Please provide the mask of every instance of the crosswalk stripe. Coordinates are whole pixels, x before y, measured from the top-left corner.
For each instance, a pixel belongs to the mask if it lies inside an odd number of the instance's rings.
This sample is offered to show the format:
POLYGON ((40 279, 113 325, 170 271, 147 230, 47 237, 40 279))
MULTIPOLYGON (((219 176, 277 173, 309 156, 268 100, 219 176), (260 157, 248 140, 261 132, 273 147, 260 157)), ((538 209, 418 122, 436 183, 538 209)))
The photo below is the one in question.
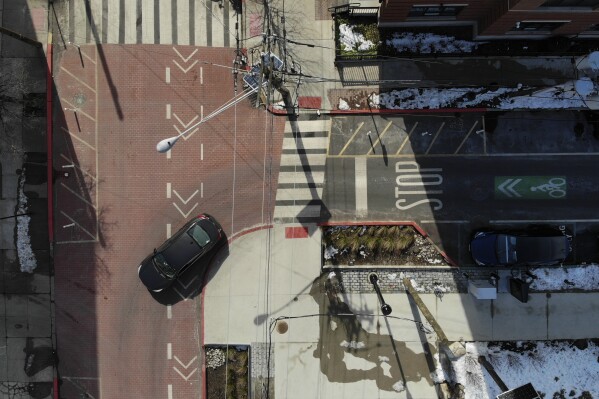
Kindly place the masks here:
POLYGON ((160 20, 159 24, 160 34, 160 44, 168 44, 173 43, 172 30, 172 7, 171 0, 160 0, 160 20))
POLYGON ((326 119, 318 120, 302 120, 285 124, 279 175, 278 187, 276 195, 274 215, 275 222, 284 223, 303 221, 310 221, 317 222, 321 217, 323 186, 325 176, 326 154, 328 143, 328 135, 330 127, 330 120, 326 119))
POLYGON ((238 16, 229 0, 220 1, 221 7, 218 2, 207 0, 74 0, 69 3, 69 41, 76 44, 95 43, 133 44, 138 43, 228 47, 235 46, 235 24, 238 16))
POLYGON ((206 22, 206 18, 207 12, 205 4, 202 0, 195 0, 195 28, 195 46, 206 46, 208 45, 206 41, 207 37, 206 22))
POLYGON ((276 199, 276 201, 287 200, 300 200, 315 199, 320 200, 322 197, 323 188, 322 188, 308 189, 310 188, 278 189, 276 199))
MULTIPOLYGON (((125 44, 133 44, 137 42, 137 30, 136 24, 130 23, 126 23, 124 26, 124 40, 125 44)), ((136 20, 137 14, 137 2, 130 0, 125 2, 124 7, 124 16, 126 21, 136 20)))
POLYGON ((321 209, 321 205, 297 205, 293 206, 287 206, 275 207, 274 216, 275 220, 279 218, 299 218, 303 217, 318 218, 320 215, 321 209))
MULTIPOLYGON (((178 3, 177 10, 177 17, 176 22, 178 26, 188 27, 190 22, 194 18, 190 18, 189 1, 183 1, 178 3)), ((178 32, 177 43, 190 43, 189 29, 180 29, 178 32)))
POLYGON ((155 36, 154 27, 154 3, 147 1, 142 1, 142 43, 150 43, 154 42, 154 34, 155 36))
MULTIPOLYGON (((317 120, 313 120, 299 121, 296 122, 300 132, 305 133, 303 132, 308 132, 327 131, 330 129, 331 123, 330 119, 321 119, 317 120)), ((293 127, 290 123, 286 123, 284 133, 289 133, 293 132, 293 127)))
POLYGON ((298 149, 313 149, 326 148, 328 143, 328 137, 306 137, 301 139, 285 138, 283 140, 283 149, 291 149, 289 148, 298 149))
POLYGON ((281 166, 298 165, 307 164, 311 166, 316 165, 325 165, 326 161, 326 157, 322 154, 281 154, 281 166))
POLYGON ((279 183, 306 183, 324 182, 324 171, 320 172, 304 173, 303 172, 297 173, 292 173, 288 172, 279 174, 279 183))

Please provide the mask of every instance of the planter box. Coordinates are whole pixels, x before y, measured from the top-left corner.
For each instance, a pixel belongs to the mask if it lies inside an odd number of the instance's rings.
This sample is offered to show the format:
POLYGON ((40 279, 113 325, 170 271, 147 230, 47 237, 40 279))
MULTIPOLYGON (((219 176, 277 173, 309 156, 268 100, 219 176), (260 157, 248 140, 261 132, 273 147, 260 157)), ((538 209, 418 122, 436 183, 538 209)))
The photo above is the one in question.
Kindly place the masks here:
POLYGON ((246 399, 250 398, 251 386, 250 363, 250 345, 205 345, 206 385, 205 399, 225 399, 229 398, 246 399))

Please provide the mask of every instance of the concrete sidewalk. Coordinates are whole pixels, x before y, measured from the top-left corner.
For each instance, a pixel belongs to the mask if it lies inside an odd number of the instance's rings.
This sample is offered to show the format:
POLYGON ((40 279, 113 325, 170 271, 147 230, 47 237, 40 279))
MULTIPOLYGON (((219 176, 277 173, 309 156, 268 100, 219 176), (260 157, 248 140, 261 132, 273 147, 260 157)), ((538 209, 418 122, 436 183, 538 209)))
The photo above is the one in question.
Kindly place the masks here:
MULTIPOLYGON (((379 302, 375 293, 341 292, 326 291, 327 280, 333 277, 327 272, 321 276, 320 231, 316 226, 308 226, 308 238, 288 238, 291 226, 275 225, 272 229, 260 230, 241 237, 231 243, 228 257, 218 259, 209 277, 204 292, 204 344, 248 344, 252 346, 251 370, 254 381, 274 376, 275 397, 295 398, 316 397, 362 398, 366 397, 395 398, 399 397, 438 398, 437 388, 429 375, 436 367, 433 356, 437 351, 436 336, 409 296, 402 291, 384 293, 385 300, 394 308, 391 317, 381 316, 379 302), (269 372, 266 355, 269 348, 272 352, 269 372)), ((421 297, 451 341, 536 340, 590 338, 599 336, 599 326, 588 317, 599 305, 598 293, 569 293, 531 294, 528 303, 523 304, 508 294, 499 294, 496 301, 477 300, 470 294, 447 293, 440 298, 431 292, 422 292, 421 297)))
POLYGON ((3 87, 2 112, 3 129, 0 144, 0 218, 0 286, 0 398, 49 398, 53 396, 56 357, 54 353, 52 309, 53 304, 51 255, 49 246, 47 202, 46 88, 47 66, 45 53, 48 33, 48 1, 32 0, 0 0, 0 17, 2 26, 27 38, 42 43, 44 47, 38 47, 4 34, 0 34, 0 67, 3 87), (25 212, 27 216, 15 216, 25 212))

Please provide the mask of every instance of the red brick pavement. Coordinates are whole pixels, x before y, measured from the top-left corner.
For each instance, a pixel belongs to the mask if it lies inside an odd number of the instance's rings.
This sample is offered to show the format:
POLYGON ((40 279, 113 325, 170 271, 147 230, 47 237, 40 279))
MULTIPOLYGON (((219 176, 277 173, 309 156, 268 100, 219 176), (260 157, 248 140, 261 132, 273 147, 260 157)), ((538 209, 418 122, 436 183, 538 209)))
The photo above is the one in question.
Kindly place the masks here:
MULTIPOLYGON (((179 300, 169 310, 141 286, 136 272, 139 262, 166 238, 167 224, 171 224, 173 233, 189 218, 203 212, 211 213, 220 221, 229 236, 248 227, 269 222, 273 211, 284 120, 255 109, 247 100, 200 126, 198 132, 176 144, 170 158, 155 151, 157 141, 178 134, 173 125, 187 124, 202 113, 205 117, 234 96, 231 70, 206 63, 232 65, 233 55, 230 49, 178 47, 149 45, 135 46, 82 46, 83 65, 77 48, 66 50, 54 71, 60 107, 77 108, 76 112, 66 110, 56 125, 54 166, 57 171, 72 170, 70 178, 58 177, 55 186, 56 208, 55 284, 56 288, 56 319, 61 397, 76 397, 84 389, 97 398, 144 397, 166 397, 169 384, 175 398, 200 397, 200 380, 199 304, 197 299, 179 300), (171 358, 167 359, 167 343, 171 345, 171 358), (71 161, 79 167, 64 169, 71 161), (170 183, 171 198, 167 198, 167 183, 170 183), (172 203, 189 215, 186 219, 172 203), (175 63, 190 70, 185 74, 175 63), (170 70, 170 83, 166 83, 168 66, 170 70), (172 117, 167 119, 167 103, 172 117)), ((175 285, 183 293, 184 287, 175 285)))

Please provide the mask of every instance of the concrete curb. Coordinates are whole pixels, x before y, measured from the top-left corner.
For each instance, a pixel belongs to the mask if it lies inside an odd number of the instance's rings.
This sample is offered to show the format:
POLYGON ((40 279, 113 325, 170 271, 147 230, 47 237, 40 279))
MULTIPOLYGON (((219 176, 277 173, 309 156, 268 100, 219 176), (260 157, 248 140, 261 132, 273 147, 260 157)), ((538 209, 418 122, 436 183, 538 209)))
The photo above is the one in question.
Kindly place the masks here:
MULTIPOLYGON (((54 217, 53 210, 53 107, 53 41, 52 31, 48 31, 47 42, 46 59, 47 65, 46 88, 46 100, 47 112, 46 110, 47 128, 47 201, 48 223, 48 236, 49 244, 50 262, 53 268, 54 217)), ((53 351, 57 357, 56 317, 55 319, 54 277, 52 276, 50 285, 52 340, 53 351)), ((59 399, 59 384, 57 366, 56 360, 53 369, 53 393, 54 399, 59 399)))

